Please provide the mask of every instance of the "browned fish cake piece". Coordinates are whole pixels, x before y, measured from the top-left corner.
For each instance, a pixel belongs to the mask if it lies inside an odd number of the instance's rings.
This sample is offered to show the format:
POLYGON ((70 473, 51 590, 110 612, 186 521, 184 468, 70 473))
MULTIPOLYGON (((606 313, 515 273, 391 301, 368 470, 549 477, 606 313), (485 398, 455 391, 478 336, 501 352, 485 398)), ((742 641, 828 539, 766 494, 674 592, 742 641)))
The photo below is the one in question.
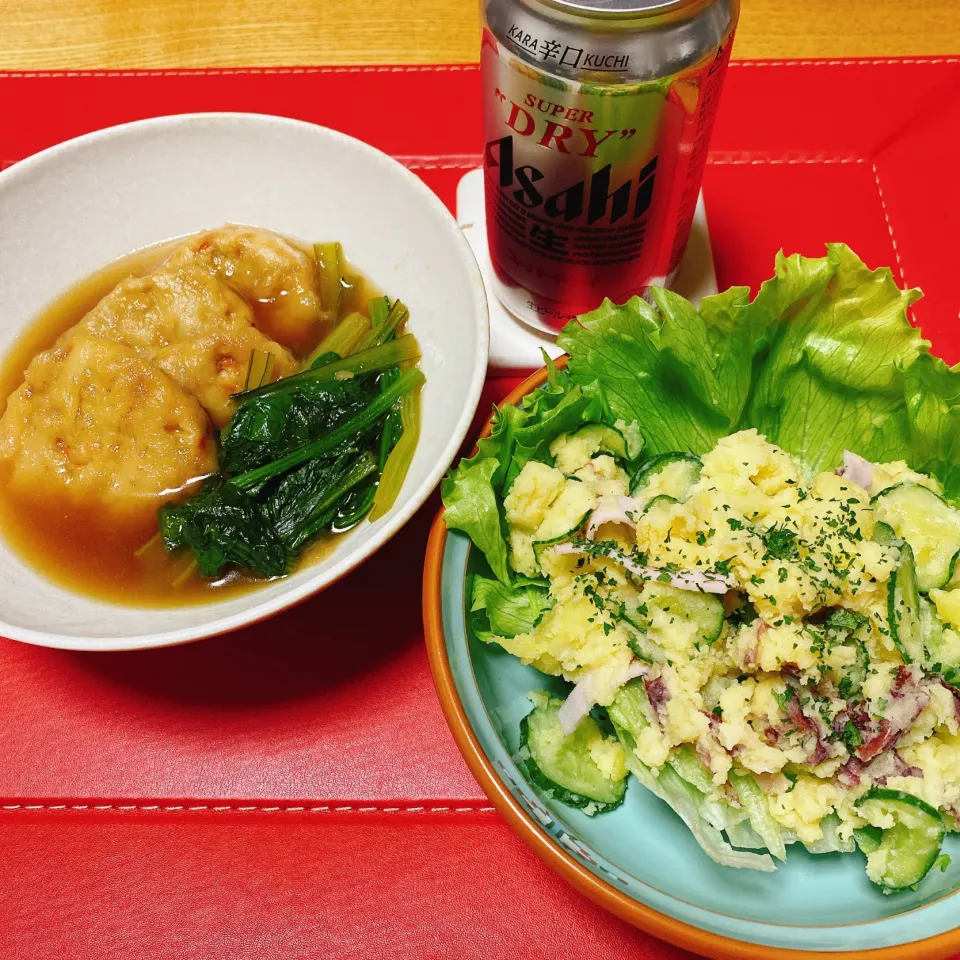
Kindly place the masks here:
POLYGON ((300 354, 307 353, 319 339, 324 318, 319 293, 318 267, 312 257, 271 231, 229 224, 196 236, 174 251, 168 262, 168 268, 175 268, 184 263, 203 263, 254 307, 254 322, 266 335, 300 354))
POLYGON ((10 396, 0 423, 0 461, 6 462, 11 488, 22 494, 80 502, 94 500, 106 511, 151 511, 191 481, 216 469, 216 452, 208 418, 196 399, 157 367, 123 344, 95 337, 74 335, 62 339, 51 349, 38 354, 28 366, 23 384, 10 396))
POLYGON ((197 398, 217 426, 223 426, 232 414, 230 396, 244 388, 251 353, 254 349, 274 355, 271 379, 288 375, 296 370, 296 362, 290 352, 255 328, 251 309, 245 301, 204 265, 182 258, 144 277, 134 277, 120 282, 67 336, 96 336, 126 344, 146 359, 153 362, 197 398))

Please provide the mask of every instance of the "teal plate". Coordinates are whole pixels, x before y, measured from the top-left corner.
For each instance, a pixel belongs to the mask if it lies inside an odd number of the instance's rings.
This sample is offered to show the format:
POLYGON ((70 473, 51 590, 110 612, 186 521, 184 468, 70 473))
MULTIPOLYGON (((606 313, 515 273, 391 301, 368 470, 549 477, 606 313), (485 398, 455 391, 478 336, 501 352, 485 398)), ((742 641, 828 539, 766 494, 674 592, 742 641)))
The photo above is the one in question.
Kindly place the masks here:
POLYGON ((960 884, 960 836, 949 836, 944 850, 954 858, 946 872, 933 871, 916 891, 884 896, 865 876, 865 859, 860 853, 813 855, 798 845, 789 848, 788 861, 771 874, 723 867, 709 859, 674 812, 631 778, 625 802, 619 809, 593 818, 543 797, 527 782, 516 761, 519 721, 533 707, 525 694, 542 688, 564 696, 570 685, 528 667, 496 645, 484 643, 469 635, 465 614, 465 583, 477 553, 459 531, 445 535, 438 517, 425 568, 425 612, 432 664, 446 714, 457 735, 457 716, 468 725, 471 745, 456 737, 469 762, 489 791, 491 776, 519 806, 526 824, 497 804, 529 842, 529 829, 548 837, 560 853, 603 882, 591 890, 567 870, 561 871, 601 903, 607 890, 619 914, 683 945, 718 957, 739 956, 801 956, 805 952, 882 951, 868 956, 901 957, 901 947, 911 942, 910 958, 945 957, 960 949, 956 892, 960 884), (656 926, 630 914, 614 891, 681 924, 656 926), (707 939, 684 937, 682 924, 708 934, 707 939), (709 935, 740 941, 741 947, 713 940, 709 935))

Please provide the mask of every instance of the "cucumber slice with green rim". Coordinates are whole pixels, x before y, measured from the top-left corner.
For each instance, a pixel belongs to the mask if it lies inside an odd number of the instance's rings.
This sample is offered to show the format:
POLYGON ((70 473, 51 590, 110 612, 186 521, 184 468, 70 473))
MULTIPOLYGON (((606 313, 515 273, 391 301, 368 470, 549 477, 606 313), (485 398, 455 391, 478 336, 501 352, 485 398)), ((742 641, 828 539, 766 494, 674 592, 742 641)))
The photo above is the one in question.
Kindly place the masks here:
POLYGON ((586 716, 568 736, 563 733, 557 714, 563 703, 559 698, 538 696, 538 705, 520 722, 520 754, 531 782, 550 797, 565 804, 597 813, 613 810, 622 803, 626 792, 626 778, 613 780, 605 776, 591 754, 591 746, 605 737, 594 719, 586 716))
POLYGON ((887 525, 912 548, 916 563, 918 589, 925 593, 931 589, 944 587, 951 579, 960 553, 960 514, 935 493, 926 487, 912 482, 904 482, 881 491, 871 501, 877 520, 887 525))
POLYGON ((576 479, 568 479, 557 497, 546 513, 533 538, 533 550, 539 566, 539 557, 544 548, 563 542, 572 538, 583 528, 597 504, 597 500, 587 485, 576 479))
POLYGON ((715 791, 712 775, 698 755, 695 748, 689 744, 684 744, 672 750, 668 763, 679 776, 705 794, 709 795, 715 791))
POLYGON ((660 505, 675 504, 679 502, 676 498, 665 494, 659 494, 651 499, 643 508, 643 513, 646 513, 655 507, 660 505))
POLYGON ((575 432, 571 437, 589 444, 594 452, 591 456, 599 454, 608 454, 618 459, 629 460, 626 440, 622 433, 615 428, 601 424, 588 424, 575 432))
POLYGON ((618 691, 613 701, 607 708, 608 717, 612 722, 621 740, 629 750, 634 750, 641 731, 650 725, 649 713, 650 709, 643 679, 637 678, 629 681, 618 691))
POLYGON ((568 479, 557 497, 547 511, 534 537, 534 543, 544 543, 558 540, 566 535, 571 535, 576 533, 597 505, 597 500, 587 485, 576 479, 568 479))
POLYGON ((635 626, 633 622, 624 618, 623 623, 627 636, 627 643, 631 650, 637 658, 649 664, 666 662, 668 658, 665 649, 650 638, 645 631, 635 626))
POLYGON ((870 826, 854 829, 853 834, 858 847, 864 854, 868 854, 872 853, 878 849, 882 840, 883 832, 879 827, 870 826))
POLYGON ((642 497, 656 479, 655 493, 664 493, 679 501, 685 500, 691 487, 699 480, 702 465, 699 457, 688 453, 675 452, 659 455, 646 462, 634 477, 631 486, 631 496, 642 497))
POLYGON ((925 597, 920 597, 920 632, 921 640, 928 662, 933 662, 937 660, 937 652, 943 648, 943 626, 938 617, 935 604, 925 597))
POLYGON ((951 634, 949 642, 935 604, 926 598, 921 596, 920 609, 921 635, 926 655, 925 666, 929 671, 940 676, 948 683, 956 687, 960 682, 960 662, 955 639, 951 634))
POLYGON ((899 567, 891 576, 888 588, 888 624, 892 638, 906 663, 925 663, 926 657, 922 636, 921 612, 914 556, 909 544, 905 544, 901 551, 899 567))
POLYGON ((885 546, 900 547, 904 541, 897 536, 892 527, 888 524, 881 521, 875 522, 872 541, 885 546))
POLYGON ((654 580, 645 584, 642 596, 643 603, 647 608, 646 626, 649 626, 651 616, 656 610, 695 623, 701 640, 711 643, 718 639, 723 629, 724 619, 724 608, 722 599, 716 595, 678 589, 669 584, 654 580))
POLYGON ((540 558, 542 551, 557 545, 568 541, 575 537, 585 525, 593 511, 589 510, 576 520, 573 523, 570 527, 558 535, 549 539, 533 541, 532 547, 539 567, 540 563, 540 558))
MULTIPOLYGON (((886 894, 914 887, 926 876, 939 856, 946 829, 944 821, 938 811, 919 798, 901 791, 874 787, 855 804, 862 815, 869 820, 890 814, 894 819, 894 826, 882 829, 878 846, 867 854, 867 873, 870 880, 882 888, 886 894)), ((876 838, 875 831, 865 836, 868 847, 876 838)))

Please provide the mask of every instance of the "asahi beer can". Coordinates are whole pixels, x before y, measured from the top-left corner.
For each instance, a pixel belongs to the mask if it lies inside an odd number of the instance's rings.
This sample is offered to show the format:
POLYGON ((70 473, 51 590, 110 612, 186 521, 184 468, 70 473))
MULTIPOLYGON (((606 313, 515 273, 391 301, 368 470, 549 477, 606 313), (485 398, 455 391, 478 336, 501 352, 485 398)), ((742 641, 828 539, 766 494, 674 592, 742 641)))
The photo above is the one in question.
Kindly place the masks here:
POLYGON ((739 0, 482 0, 483 29, 481 64, 483 94, 486 223, 497 297, 512 314, 538 327, 557 331, 572 317, 597 307, 606 296, 619 303, 655 284, 668 284, 678 269, 690 231, 739 10, 739 0))

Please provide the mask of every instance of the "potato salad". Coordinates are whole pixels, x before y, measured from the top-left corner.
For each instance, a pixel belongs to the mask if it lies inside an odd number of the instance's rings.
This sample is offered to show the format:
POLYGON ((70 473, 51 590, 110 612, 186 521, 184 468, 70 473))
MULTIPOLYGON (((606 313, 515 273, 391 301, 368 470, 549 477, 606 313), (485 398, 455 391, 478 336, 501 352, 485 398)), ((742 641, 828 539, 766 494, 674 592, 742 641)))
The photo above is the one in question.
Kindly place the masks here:
MULTIPOLYGON (((943 842, 960 817, 960 548, 960 477, 934 457, 924 429, 959 433, 946 400, 884 394, 885 420, 870 409, 871 395, 829 419, 816 389, 783 395, 775 422, 769 413, 781 379, 850 317, 833 309, 798 342, 802 313, 778 296, 785 319, 772 318, 756 355, 776 364, 781 335, 794 353, 775 381, 764 383, 762 365, 747 354, 736 414, 722 433, 713 410, 699 411, 694 397, 723 364, 722 346, 711 341, 715 367, 690 374, 689 409, 672 424, 664 396, 654 396, 657 375, 682 397, 675 358, 663 359, 673 322, 721 324, 720 309, 737 310, 756 339, 760 322, 748 312, 772 297, 766 284, 758 297, 683 308, 665 290, 623 307, 607 305, 565 330, 569 369, 549 368, 547 382, 519 405, 497 410, 490 435, 444 484, 447 525, 469 534, 486 565, 470 577, 468 621, 472 635, 569 684, 563 697, 535 689, 519 732, 518 766, 547 797, 595 815, 618 808, 632 778, 669 804, 687 824, 706 853, 721 864, 771 871, 793 843, 814 853, 862 851, 869 879, 887 893, 914 887, 935 867, 947 868, 943 842), (876 438, 902 415, 903 439, 876 438), (642 344, 655 331, 657 353, 642 344), (923 423, 922 409, 942 419, 923 423)), ((835 283, 886 284, 888 275, 851 264, 845 247, 832 263, 835 283)), ((901 316, 895 332, 910 363, 927 364, 926 344, 901 316)), ((877 326, 876 289, 857 322, 877 326)), ((890 319, 908 301, 889 281, 890 319)), ((902 358, 899 367, 869 374, 883 383, 910 368, 902 358)), ((853 325, 850 344, 866 342, 861 328, 853 325)))
MULTIPOLYGON (((684 453, 653 458, 632 481, 602 435, 615 433, 588 427, 551 443, 552 464, 532 460, 523 467, 504 501, 512 566, 521 574, 550 581, 544 612, 528 633, 486 637, 540 670, 576 684, 563 704, 538 698, 541 724, 552 718, 557 740, 585 725, 594 704, 608 709, 615 735, 603 737, 597 724, 588 749, 600 790, 580 795, 598 805, 616 803, 629 768, 645 779, 657 777, 669 763, 723 813, 737 837, 782 857, 786 842, 799 841, 811 848, 851 849, 891 819, 890 803, 957 814, 960 797, 960 695, 947 677, 960 660, 960 588, 953 589, 951 563, 960 545, 960 516, 941 501, 939 483, 899 462, 871 465, 848 455, 848 466, 805 480, 792 458, 752 429, 726 437, 701 459, 684 453)), ((531 742, 528 728, 526 748, 544 778, 576 794, 553 755, 554 742, 531 742)), ((871 878, 884 883, 887 850, 872 851, 871 878)), ((923 857, 936 860, 941 830, 923 857)))

